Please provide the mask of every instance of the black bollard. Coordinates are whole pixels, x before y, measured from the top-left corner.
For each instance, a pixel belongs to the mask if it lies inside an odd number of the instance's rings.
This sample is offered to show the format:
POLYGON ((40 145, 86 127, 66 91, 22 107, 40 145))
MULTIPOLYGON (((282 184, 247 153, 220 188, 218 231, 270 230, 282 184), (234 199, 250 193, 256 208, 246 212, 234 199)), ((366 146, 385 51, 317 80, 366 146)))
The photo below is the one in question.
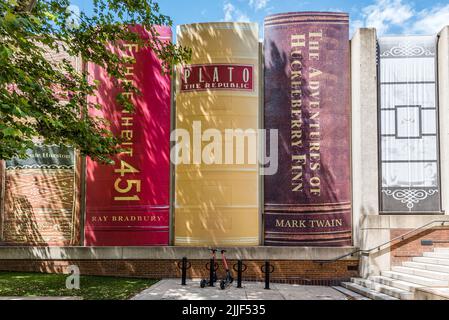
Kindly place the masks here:
POLYGON ((242 288, 242 280, 243 266, 243 262, 242 260, 238 260, 237 275, 237 288, 242 288))
POLYGON ((209 283, 209 287, 214 287, 214 283, 215 279, 214 280, 215 268, 215 261, 214 259, 210 259, 209 265, 210 277, 209 283))
POLYGON ((247 269, 247 265, 243 263, 243 260, 238 260, 236 265, 235 263, 233 266, 233 270, 237 272, 237 288, 242 288, 242 284, 243 274, 247 269))
POLYGON ((187 259, 188 258, 184 257, 182 259, 182 266, 181 270, 182 274, 182 281, 181 285, 185 286, 186 284, 187 268, 187 259))
POLYGON ((270 271, 269 273, 270 264, 267 260, 265 263, 265 289, 269 290, 270 288, 270 271))

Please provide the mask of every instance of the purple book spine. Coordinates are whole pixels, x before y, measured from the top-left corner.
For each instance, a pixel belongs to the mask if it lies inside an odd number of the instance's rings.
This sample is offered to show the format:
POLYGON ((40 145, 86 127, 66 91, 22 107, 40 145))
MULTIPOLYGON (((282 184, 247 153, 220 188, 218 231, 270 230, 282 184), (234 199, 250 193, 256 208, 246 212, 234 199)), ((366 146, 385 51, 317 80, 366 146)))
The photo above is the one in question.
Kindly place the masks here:
MULTIPOLYGON (((264 214, 265 234, 265 244, 276 246, 320 246, 327 247, 348 246, 352 245, 351 186, 350 167, 350 74, 349 19, 346 13, 315 13, 314 12, 280 14, 267 17, 265 23, 265 129, 279 129, 279 170, 275 175, 265 176, 264 214)), ((267 148, 271 145, 268 139, 267 148)))

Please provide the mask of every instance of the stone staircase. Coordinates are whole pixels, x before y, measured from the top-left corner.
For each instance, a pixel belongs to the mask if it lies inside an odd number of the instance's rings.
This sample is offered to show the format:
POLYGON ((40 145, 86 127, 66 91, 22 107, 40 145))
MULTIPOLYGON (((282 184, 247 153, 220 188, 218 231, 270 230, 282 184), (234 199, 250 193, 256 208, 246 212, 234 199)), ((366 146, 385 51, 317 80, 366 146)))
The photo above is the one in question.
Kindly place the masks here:
POLYGON ((449 248, 435 248, 433 252, 425 252, 422 257, 415 257, 409 262, 404 262, 401 266, 393 267, 391 271, 382 271, 380 276, 372 276, 366 279, 356 278, 351 279, 351 282, 342 283, 343 287, 364 297, 374 300, 415 300, 415 289, 434 287, 449 287, 449 248))

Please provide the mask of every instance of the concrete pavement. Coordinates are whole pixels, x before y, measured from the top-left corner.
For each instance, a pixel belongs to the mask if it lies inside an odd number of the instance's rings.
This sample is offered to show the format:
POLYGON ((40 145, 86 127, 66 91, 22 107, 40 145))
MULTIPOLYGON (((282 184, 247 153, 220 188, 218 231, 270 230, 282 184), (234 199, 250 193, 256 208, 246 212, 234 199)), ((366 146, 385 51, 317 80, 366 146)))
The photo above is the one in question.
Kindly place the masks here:
POLYGON ((132 300, 349 300, 346 296, 338 291, 330 287, 318 286, 307 286, 283 284, 270 284, 270 290, 264 290, 264 283, 258 282, 244 282, 242 290, 237 288, 235 282, 227 290, 220 290, 218 283, 215 287, 208 287, 201 289, 199 285, 200 280, 188 280, 186 286, 182 286, 179 279, 167 279, 161 281, 132 298, 132 300))

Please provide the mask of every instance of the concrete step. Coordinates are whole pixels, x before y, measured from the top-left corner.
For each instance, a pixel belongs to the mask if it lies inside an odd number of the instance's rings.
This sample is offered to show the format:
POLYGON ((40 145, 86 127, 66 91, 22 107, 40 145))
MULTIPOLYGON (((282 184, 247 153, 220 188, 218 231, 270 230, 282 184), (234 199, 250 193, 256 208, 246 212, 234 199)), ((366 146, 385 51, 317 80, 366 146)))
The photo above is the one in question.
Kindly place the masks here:
POLYGON ((415 257, 411 260, 414 262, 425 263, 433 264, 444 265, 449 266, 449 259, 443 259, 427 257, 415 257))
POLYGON ((421 269, 439 272, 448 273, 449 273, 449 265, 441 265, 437 264, 425 263, 416 262, 410 261, 412 262, 404 262, 403 265, 405 267, 421 269))
POLYGON ((392 287, 411 292, 413 293, 416 289, 421 288, 424 286, 415 283, 403 281, 382 276, 372 276, 367 279, 374 281, 374 282, 386 285, 392 287))
POLYGON ((444 300, 448 301, 449 299, 449 288, 421 288, 416 290, 415 296, 416 300, 444 300))
POLYGON ((356 292, 345 288, 341 286, 333 286, 332 288, 342 293, 350 298, 350 300, 372 300, 368 298, 364 296, 363 296, 356 292))
POLYGON ((439 280, 446 281, 447 285, 449 285, 449 274, 440 272, 426 270, 424 269, 413 268, 400 266, 392 267, 392 271, 400 273, 404 273, 423 277, 433 279, 439 280))
POLYGON ((356 284, 372 290, 376 291, 401 300, 412 300, 414 296, 414 294, 408 291, 407 291, 382 284, 369 280, 357 278, 352 278, 351 281, 352 282, 356 284))
POLYGON ((444 259, 449 259, 449 252, 424 252, 423 255, 425 257, 435 258, 444 259))
POLYGON ((449 253, 449 248, 434 248, 434 252, 445 253, 449 253))
POLYGON ((382 271, 381 274, 383 276, 399 280, 407 282, 410 282, 424 286, 436 287, 441 286, 448 286, 449 281, 438 280, 436 279, 432 279, 420 276, 405 273, 390 271, 382 271))
POLYGON ((345 282, 341 284, 343 285, 342 286, 347 289, 355 292, 373 300, 400 300, 382 293, 376 291, 359 285, 351 282, 345 282))

